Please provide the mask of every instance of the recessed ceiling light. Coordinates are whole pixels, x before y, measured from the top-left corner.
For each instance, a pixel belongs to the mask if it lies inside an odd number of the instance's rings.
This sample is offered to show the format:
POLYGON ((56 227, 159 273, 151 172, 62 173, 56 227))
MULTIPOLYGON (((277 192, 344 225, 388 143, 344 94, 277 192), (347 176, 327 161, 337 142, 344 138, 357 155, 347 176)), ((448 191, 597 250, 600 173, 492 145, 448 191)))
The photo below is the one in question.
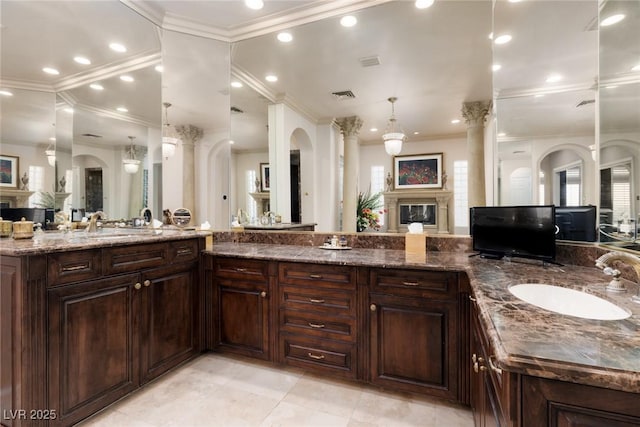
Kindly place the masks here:
POLYGON ((232 83, 231 81, 231 86, 235 88, 242 88, 243 86, 242 82, 238 81, 233 81, 232 83))
POLYGON ((372 127, 374 128, 370 128, 370 132, 377 132, 378 130, 378 128, 372 127))
POLYGON ((104 87, 101 85, 97 83, 92 83, 94 84, 90 84, 90 88, 95 90, 100 91, 104 90, 104 87))
POLYGON ((110 43, 109 46, 111 49, 117 52, 123 53, 127 51, 126 47, 123 45, 119 43, 115 43, 114 41, 114 43, 110 43))
POLYGON ((625 14, 616 14, 610 16, 603 19, 600 23, 601 26, 608 26, 613 25, 621 21, 625 18, 625 14))
POLYGON ((261 0, 245 0, 245 6, 246 6, 251 9, 255 10, 259 10, 263 8, 265 3, 261 0))
POLYGON ((523 1, 521 0, 507 0, 511 3, 517 3, 523 1))
POLYGON ((494 71, 494 72, 499 70, 503 67, 499 64, 493 64, 492 67, 492 71, 494 71))
POLYGON ((418 135, 421 133, 417 131, 414 131, 413 133, 414 135, 418 135))
POLYGON ((50 67, 45 67, 41 70, 44 72, 48 74, 54 75, 58 75, 60 74, 58 70, 50 67))
POLYGON ((632 67, 631 71, 640 71, 640 64, 637 64, 639 65, 634 65, 636 66, 632 67))
POLYGON ((57 141, 56 140, 56 138, 54 137, 50 137, 49 140, 53 142, 57 141))
POLYGON ((509 42, 512 40, 512 36, 508 34, 504 34, 495 38, 494 43, 499 45, 508 43, 509 42))
POLYGON ((543 94, 538 94, 534 95, 534 98, 540 98, 546 96, 543 94))
POLYGON ((63 112, 64 111, 68 113, 71 114, 74 112, 73 108, 67 107, 68 108, 64 108, 63 112))
POLYGON ((357 19, 356 17, 351 15, 347 15, 347 16, 342 17, 340 21, 340 24, 345 27, 351 27, 356 25, 357 23, 357 19))
POLYGON ((77 56, 73 58, 75 62, 76 62, 83 65, 90 65, 91 63, 91 62, 88 58, 80 56, 77 56))
POLYGON ((129 111, 126 107, 117 107, 117 111, 125 113, 129 111))
POLYGON ((236 142, 233 140, 229 140, 229 144, 232 145, 236 142))
POLYGON ((561 79, 562 81, 562 76, 556 73, 553 73, 548 76, 546 80, 547 83, 555 83, 560 81, 561 79))
POLYGON ((502 132, 501 132, 497 134, 497 136, 502 137, 506 136, 506 133, 502 132))
POLYGON ((488 38, 491 40, 493 40, 493 32, 491 32, 490 34, 489 32, 488 38))
POLYGON ((434 1, 435 0, 416 0, 415 3, 415 7, 419 9, 424 9, 428 8, 433 5, 434 1))
POLYGON ((7 96, 13 96, 13 93, 9 91, 5 90, 0 90, 0 95, 7 96))
POLYGON ((270 82, 274 82, 278 81, 278 77, 274 75, 267 75, 266 77, 265 75, 265 80, 269 81, 270 82))
POLYGON ((122 81, 129 82, 133 82, 134 80, 135 79, 131 76, 127 75, 121 75, 120 78, 122 81))
POLYGON ((157 65, 153 68, 158 72, 161 73, 165 70, 164 69, 163 65, 157 65))
POLYGON ((452 121, 451 119, 451 124, 456 124, 460 123, 460 120, 458 119, 453 119, 452 121))
POLYGON ((277 39, 281 42, 287 43, 292 41, 293 40, 293 36, 288 32, 282 32, 277 35, 277 39))

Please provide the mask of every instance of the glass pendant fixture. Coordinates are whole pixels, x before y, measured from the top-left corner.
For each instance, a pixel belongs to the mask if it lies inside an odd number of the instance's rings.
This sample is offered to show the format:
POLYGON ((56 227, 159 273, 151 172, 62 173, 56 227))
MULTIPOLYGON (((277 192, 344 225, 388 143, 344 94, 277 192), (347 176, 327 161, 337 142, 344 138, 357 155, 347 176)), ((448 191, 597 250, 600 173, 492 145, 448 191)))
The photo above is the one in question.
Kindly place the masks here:
POLYGON ((384 134, 383 137, 386 153, 393 156, 400 154, 402 148, 402 144, 405 139, 405 135, 398 126, 394 111, 394 104, 398 99, 395 97, 391 97, 387 99, 392 104, 392 114, 384 134))
POLYGON ((165 110, 165 123, 163 124, 162 139, 162 153, 163 157, 167 158, 173 156, 175 153, 177 144, 181 141, 178 135, 174 128, 169 123, 168 118, 168 114, 167 110, 172 104, 167 102, 163 103, 165 110))
POLYGON ((135 148, 133 144, 134 136, 127 136, 130 140, 130 146, 127 152, 128 158, 123 159, 123 164, 125 172, 129 174, 135 174, 138 172, 141 161, 136 159, 136 155, 135 148))

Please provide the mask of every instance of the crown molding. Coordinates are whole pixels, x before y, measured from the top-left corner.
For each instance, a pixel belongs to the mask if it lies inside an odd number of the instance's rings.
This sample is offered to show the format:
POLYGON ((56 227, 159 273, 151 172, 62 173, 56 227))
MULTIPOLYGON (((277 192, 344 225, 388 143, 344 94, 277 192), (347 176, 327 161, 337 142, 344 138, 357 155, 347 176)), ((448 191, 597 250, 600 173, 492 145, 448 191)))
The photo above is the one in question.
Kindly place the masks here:
POLYGON ((589 90, 596 90, 597 86, 596 79, 594 81, 584 82, 580 82, 562 85, 555 85, 547 87, 523 88, 519 88, 494 90, 494 94, 497 100, 525 97, 529 97, 538 95, 542 95, 589 90))
POLYGON ((74 110, 81 110, 95 114, 99 116, 106 117, 150 128, 162 128, 161 123, 150 122, 138 116, 133 115, 129 114, 121 114, 117 112, 99 107, 87 104, 74 104, 73 106, 74 110))
POLYGON ((0 86, 4 88, 8 88, 26 90, 43 92, 54 93, 57 91, 53 85, 34 82, 17 80, 7 79, 0 79, 0 86))
POLYGON ((153 23, 158 27, 162 27, 163 20, 164 16, 164 12, 156 8, 150 4, 145 1, 139 0, 120 0, 120 2, 153 23))

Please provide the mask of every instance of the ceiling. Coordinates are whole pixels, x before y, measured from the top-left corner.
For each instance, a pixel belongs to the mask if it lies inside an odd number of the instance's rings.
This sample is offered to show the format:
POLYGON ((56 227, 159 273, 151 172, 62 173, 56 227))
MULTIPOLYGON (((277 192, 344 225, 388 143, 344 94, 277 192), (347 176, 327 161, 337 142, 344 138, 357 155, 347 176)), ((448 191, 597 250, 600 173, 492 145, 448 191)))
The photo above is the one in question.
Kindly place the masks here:
MULTIPOLYGON (((87 105, 90 112, 105 109, 86 85, 97 78, 110 86, 110 111, 83 132, 104 134, 103 142, 127 144, 121 132, 110 134, 116 120, 128 117, 133 129, 161 121, 160 90, 135 98, 127 114, 112 113, 119 92, 128 90, 118 79, 118 67, 142 74, 137 81, 154 79, 150 71, 160 60, 162 29, 230 45, 231 75, 245 84, 241 89, 229 88, 230 104, 245 112, 231 115, 231 131, 235 150, 266 150, 266 104, 282 100, 319 124, 336 117, 359 115, 365 122, 360 137, 366 143, 378 143, 392 109, 386 98, 397 96, 396 115, 401 128, 414 140, 460 136, 467 130, 459 111, 464 101, 489 100, 495 95, 509 99, 509 107, 499 111, 511 139, 553 134, 569 121, 577 132, 584 132, 596 115, 593 103, 582 109, 575 108, 581 100, 592 98, 597 71, 597 1, 496 1, 494 24, 491 1, 465 1, 437 0, 432 7, 418 11, 410 1, 367 1, 361 0, 301 1, 266 0, 262 11, 249 10, 241 1, 114 1, 91 2, 2 0, 2 50, 1 87, 9 87, 48 92, 66 92, 65 101, 87 105), (104 47, 114 36, 114 27, 130 49, 125 60, 104 47), (531 96, 575 91, 579 93, 559 95, 553 104, 540 111, 540 98, 531 110, 531 96), (493 23, 496 33, 507 31, 514 35, 511 43, 496 47, 488 37, 493 23), (346 12, 359 18, 356 27, 342 28, 337 22, 346 12), (92 57, 91 67, 80 66, 69 59, 80 52, 92 57), (565 80, 553 85, 544 84, 544 77, 551 71, 563 73, 565 80), (287 45, 277 41, 274 34, 287 28, 295 39, 287 45), (61 73, 52 77, 40 72, 45 63, 55 62, 61 73), (356 95, 354 99, 338 100, 330 93, 349 89, 356 95), (378 56, 381 64, 363 68, 359 59, 378 56), (278 83, 264 82, 266 73, 278 74, 278 83), (499 61, 503 68, 492 77, 491 62, 499 61)), ((193 96, 183 95, 170 111, 172 124, 189 123, 219 129, 220 123, 195 116, 207 107, 196 103, 193 96)), ((48 130, 22 126, 10 135, 3 122, 3 138, 24 142, 44 140, 48 130)), ((11 101, 2 98, 3 116, 11 110, 11 101)), ((207 76, 205 68, 198 75, 207 76)))

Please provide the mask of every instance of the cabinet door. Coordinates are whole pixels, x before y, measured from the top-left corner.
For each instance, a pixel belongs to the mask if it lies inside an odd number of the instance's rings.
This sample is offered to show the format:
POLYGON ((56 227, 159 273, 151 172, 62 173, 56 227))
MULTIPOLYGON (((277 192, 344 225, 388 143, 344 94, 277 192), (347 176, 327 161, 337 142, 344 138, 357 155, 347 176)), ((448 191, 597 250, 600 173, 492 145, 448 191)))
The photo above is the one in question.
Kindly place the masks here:
POLYGON ((140 298, 141 290, 137 289, 138 275, 134 274, 107 279, 58 287, 48 291, 49 342, 48 346, 49 374, 49 409, 56 409, 57 417, 52 425, 70 425, 106 406, 137 388, 139 384, 139 361, 138 357, 140 298))
POLYGON ((456 322, 456 303, 414 298, 401 298, 374 294, 370 294, 371 381, 375 384, 392 387, 399 390, 414 391, 452 399, 457 399, 457 370, 458 352, 455 340, 456 322))
POLYGON ((217 326, 218 330, 217 337, 217 345, 219 349, 262 359, 269 360, 270 356, 269 335, 269 305, 267 283, 255 283, 222 279, 217 281, 216 291, 218 312, 217 326))
POLYGON ((197 321, 197 271, 192 264, 187 264, 187 269, 183 266, 148 271, 143 274, 142 279, 143 323, 141 340, 141 356, 143 383, 161 374, 197 353, 200 349, 197 342, 198 334, 196 329, 197 321))

